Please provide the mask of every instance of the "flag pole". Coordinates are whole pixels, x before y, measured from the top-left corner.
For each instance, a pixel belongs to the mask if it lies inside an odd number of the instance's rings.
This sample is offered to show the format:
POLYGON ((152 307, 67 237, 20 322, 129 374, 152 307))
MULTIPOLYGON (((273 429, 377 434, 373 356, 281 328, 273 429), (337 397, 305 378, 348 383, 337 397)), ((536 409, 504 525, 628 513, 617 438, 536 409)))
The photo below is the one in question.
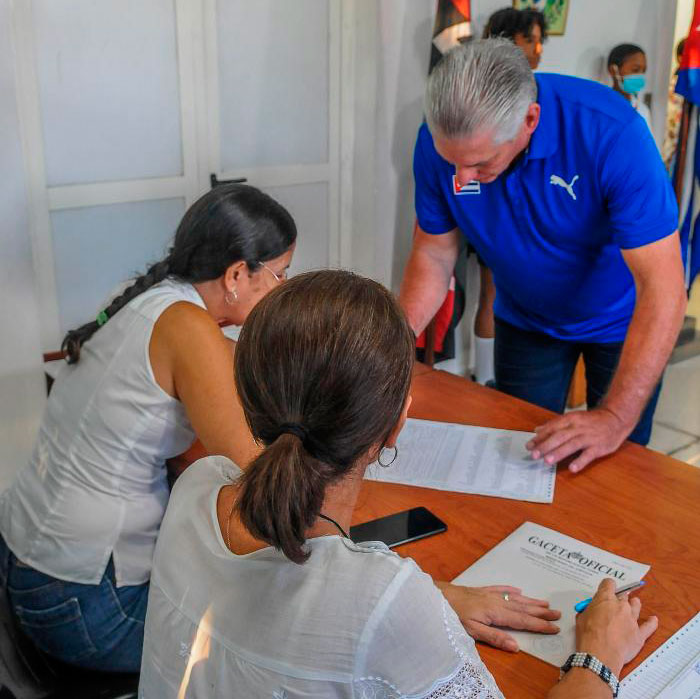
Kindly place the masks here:
POLYGON ((691 105, 687 99, 684 98, 681 119, 677 151, 677 162, 674 177, 674 189, 676 196, 678 206, 680 207, 682 195, 683 175, 685 168, 687 153, 687 145, 689 130, 691 105))

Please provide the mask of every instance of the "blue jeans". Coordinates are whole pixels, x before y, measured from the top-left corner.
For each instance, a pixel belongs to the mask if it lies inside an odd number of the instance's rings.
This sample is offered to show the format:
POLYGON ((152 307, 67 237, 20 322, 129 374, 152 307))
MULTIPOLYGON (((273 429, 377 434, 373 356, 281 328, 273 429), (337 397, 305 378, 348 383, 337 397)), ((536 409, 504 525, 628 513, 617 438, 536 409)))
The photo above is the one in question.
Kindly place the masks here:
MULTIPOLYGON (((541 333, 523 330, 497 318, 494 351, 496 389, 558 413, 564 411, 571 381, 578 359, 582 355, 584 359, 587 388, 587 404, 589 409, 596 407, 607 391, 618 364, 623 342, 603 343, 561 341, 541 333)), ((656 387, 637 424, 627 439, 645 446, 650 440, 653 417, 661 387, 661 380, 656 387)))
POLYGON ((57 660, 83 668, 108 672, 138 672, 140 669, 148 588, 148 583, 116 588, 113 563, 111 559, 100 584, 95 585, 67 582, 42 573, 17 560, 0 535, 0 584, 6 585, 10 604, 22 631, 39 649, 57 660))

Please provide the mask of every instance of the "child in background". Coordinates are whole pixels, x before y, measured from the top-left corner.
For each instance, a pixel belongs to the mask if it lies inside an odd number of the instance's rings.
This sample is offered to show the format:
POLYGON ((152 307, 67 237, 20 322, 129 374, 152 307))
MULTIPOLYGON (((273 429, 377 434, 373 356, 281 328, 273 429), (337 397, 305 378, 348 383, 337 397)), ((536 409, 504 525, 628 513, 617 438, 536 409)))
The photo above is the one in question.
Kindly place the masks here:
POLYGON ((484 29, 482 38, 500 37, 510 40, 518 46, 524 53, 532 70, 536 70, 541 59, 543 44, 547 37, 546 21, 543 13, 535 9, 531 8, 520 10, 511 7, 499 10, 491 15, 484 29))
POLYGON ((613 89, 622 95, 638 112, 644 118, 651 131, 651 115, 649 109, 639 97, 646 84, 646 74, 647 62, 644 50, 636 44, 620 44, 612 49, 608 57, 608 70, 613 81, 613 89))

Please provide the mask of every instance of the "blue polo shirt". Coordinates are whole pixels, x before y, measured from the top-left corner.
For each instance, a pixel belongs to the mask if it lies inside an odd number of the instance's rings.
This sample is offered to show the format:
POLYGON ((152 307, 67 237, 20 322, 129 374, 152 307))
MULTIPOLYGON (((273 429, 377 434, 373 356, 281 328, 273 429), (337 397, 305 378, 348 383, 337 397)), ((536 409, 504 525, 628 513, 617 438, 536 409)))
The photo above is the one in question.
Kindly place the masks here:
POLYGON ((634 309, 635 293, 633 278, 622 257, 621 250, 644 246, 671 234, 678 228, 678 214, 674 194, 656 145, 643 118, 616 92, 595 82, 556 74, 537 74, 536 78, 541 117, 527 150, 517 164, 490 184, 472 182, 460 188, 455 177, 455 168, 437 154, 427 125, 420 127, 414 154, 415 200, 418 223, 425 232, 438 235, 459 228, 492 271, 497 291, 494 314, 515 326, 571 341, 610 342, 623 340, 634 309))

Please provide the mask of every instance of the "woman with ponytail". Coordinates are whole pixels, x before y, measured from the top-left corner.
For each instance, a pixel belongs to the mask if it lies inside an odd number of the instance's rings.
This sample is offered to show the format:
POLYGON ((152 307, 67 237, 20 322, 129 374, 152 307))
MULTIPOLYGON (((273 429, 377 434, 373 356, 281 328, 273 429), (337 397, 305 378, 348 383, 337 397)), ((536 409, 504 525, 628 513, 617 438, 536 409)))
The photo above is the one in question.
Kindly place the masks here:
POLYGON ((149 268, 90 322, 66 334, 63 345, 68 365, 62 369, 49 397, 33 456, 0 501, 0 575, 6 582, 12 607, 23 631, 42 651, 62 661, 82 667, 108 671, 137 671, 140 665, 145 611, 154 545, 169 495, 164 462, 189 448, 196 436, 208 453, 222 454, 243 465, 257 452, 236 399, 231 348, 219 325, 241 324, 258 301, 285 278, 296 240, 296 229, 290 214, 269 196, 250 186, 230 185, 214 189, 198 200, 184 215, 167 256, 149 268))
MULTIPOLYGON (((556 634, 559 613, 509 587, 467 588, 434 582, 410 560, 401 558, 381 544, 355 544, 346 536, 366 467, 377 459, 389 464, 409 407, 414 337, 398 303, 381 285, 348 272, 322 271, 299 275, 264 298, 251 313, 242 330, 235 357, 237 389, 249 427, 263 449, 243 472, 225 456, 209 456, 192 465, 176 484, 156 547, 147 615, 139 697, 164 699, 230 697, 250 699, 401 699, 497 699, 502 696, 476 650, 472 636, 514 652, 514 639, 498 626, 556 634)), ((621 657, 633 658, 654 622, 637 625, 638 605, 616 600, 611 580, 585 613, 580 650, 595 652, 610 663, 621 657)), ((596 698, 610 696, 610 689, 590 671, 575 669, 547 696, 596 698)))

